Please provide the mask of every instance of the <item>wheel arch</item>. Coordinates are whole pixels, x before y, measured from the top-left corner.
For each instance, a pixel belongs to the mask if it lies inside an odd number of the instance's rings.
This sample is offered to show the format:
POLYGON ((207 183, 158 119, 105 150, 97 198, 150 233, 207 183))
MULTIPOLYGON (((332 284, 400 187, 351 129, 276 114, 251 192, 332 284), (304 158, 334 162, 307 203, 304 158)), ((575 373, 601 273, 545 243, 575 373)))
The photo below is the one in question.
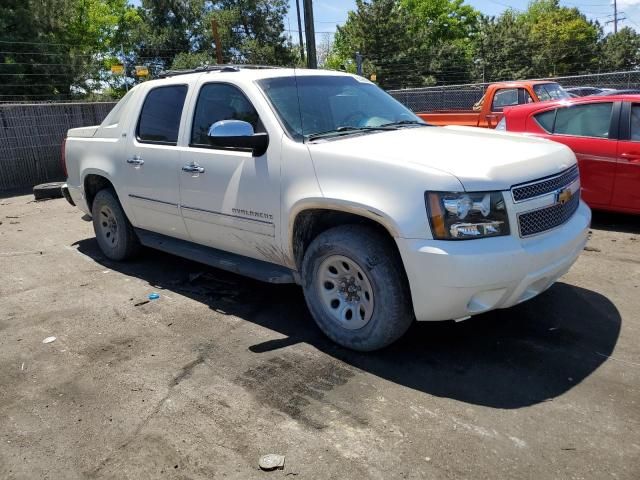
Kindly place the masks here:
POLYGON ((94 199, 97 193, 101 190, 107 188, 112 188, 115 192, 115 186, 110 176, 106 172, 99 170, 89 170, 84 173, 82 183, 85 199, 89 212, 91 212, 94 199))
POLYGON ((295 205, 290 216, 288 236, 289 255, 299 272, 304 254, 310 243, 321 233, 336 226, 352 224, 361 224, 368 225, 377 229, 386 235, 392 242, 397 251, 397 245, 394 238, 400 236, 398 226, 384 213, 366 206, 338 200, 316 199, 299 203, 295 205))

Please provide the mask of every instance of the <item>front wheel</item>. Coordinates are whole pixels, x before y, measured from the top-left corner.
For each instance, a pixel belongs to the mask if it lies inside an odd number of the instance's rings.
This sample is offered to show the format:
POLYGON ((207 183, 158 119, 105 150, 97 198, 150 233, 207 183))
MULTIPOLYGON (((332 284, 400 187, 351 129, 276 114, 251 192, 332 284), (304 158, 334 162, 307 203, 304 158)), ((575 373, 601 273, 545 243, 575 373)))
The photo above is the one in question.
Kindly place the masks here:
POLYGON ((140 245, 138 239, 119 202, 115 193, 112 189, 103 189, 98 192, 93 200, 92 209, 92 213, 94 229, 97 241, 101 250, 105 256, 112 260, 121 261, 132 257, 138 252, 140 245))
POLYGON ((359 351, 370 351, 385 347, 402 336, 414 320, 408 283, 399 257, 391 240, 374 228, 358 225, 346 225, 327 230, 314 239, 305 253, 302 266, 303 289, 308 306, 317 324, 328 337, 342 346, 359 351))

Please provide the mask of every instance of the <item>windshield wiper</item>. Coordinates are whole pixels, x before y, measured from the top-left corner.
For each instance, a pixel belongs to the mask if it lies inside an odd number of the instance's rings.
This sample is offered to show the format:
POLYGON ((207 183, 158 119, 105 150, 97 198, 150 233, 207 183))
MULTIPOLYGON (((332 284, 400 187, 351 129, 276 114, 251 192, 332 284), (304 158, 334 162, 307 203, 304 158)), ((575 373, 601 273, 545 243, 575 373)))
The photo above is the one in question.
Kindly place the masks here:
POLYGON ((312 134, 307 137, 308 140, 313 140, 321 138, 325 138, 335 136, 339 136, 348 135, 353 133, 369 131, 386 131, 395 130, 392 125, 382 125, 380 126, 365 126, 361 127, 351 126, 340 126, 335 129, 323 132, 312 134))
POLYGON ((409 126, 413 125, 420 126, 430 126, 430 125, 424 122, 416 120, 402 120, 400 121, 388 123, 381 125, 381 127, 392 127, 396 126, 397 127, 409 125, 409 126))

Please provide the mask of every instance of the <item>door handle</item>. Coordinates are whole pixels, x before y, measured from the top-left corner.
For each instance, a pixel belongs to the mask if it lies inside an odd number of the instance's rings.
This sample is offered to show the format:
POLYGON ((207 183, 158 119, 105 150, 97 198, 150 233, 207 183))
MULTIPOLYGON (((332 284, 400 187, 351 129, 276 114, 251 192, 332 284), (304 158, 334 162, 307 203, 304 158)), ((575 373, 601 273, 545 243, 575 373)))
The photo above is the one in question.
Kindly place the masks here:
POLYGON ((624 152, 620 154, 621 157, 627 160, 631 163, 635 163, 640 162, 640 153, 638 152, 624 152))
POLYGON ((187 164, 182 167, 182 171, 190 173, 203 173, 205 172, 205 168, 199 165, 195 164, 187 164))
POLYGON ((132 158, 128 158, 126 161, 128 164, 136 166, 139 166, 144 164, 144 160, 138 155, 134 155, 132 158))

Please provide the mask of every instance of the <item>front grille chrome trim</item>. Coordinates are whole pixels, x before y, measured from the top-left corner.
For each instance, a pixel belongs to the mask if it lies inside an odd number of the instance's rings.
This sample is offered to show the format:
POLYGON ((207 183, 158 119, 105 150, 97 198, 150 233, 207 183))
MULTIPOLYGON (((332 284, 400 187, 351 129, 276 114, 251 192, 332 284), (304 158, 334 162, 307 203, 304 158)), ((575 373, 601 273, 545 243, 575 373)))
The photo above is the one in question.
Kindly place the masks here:
POLYGON ((522 184, 514 185, 511 189, 512 197, 515 204, 545 196, 554 192, 561 188, 571 184, 579 177, 578 165, 573 166, 553 176, 546 177, 522 184))
POLYGON ((580 195, 579 190, 565 203, 557 203, 533 210, 520 213, 517 216, 517 220, 519 232, 521 238, 527 238, 550 231, 568 222, 577 210, 580 202, 580 195))

